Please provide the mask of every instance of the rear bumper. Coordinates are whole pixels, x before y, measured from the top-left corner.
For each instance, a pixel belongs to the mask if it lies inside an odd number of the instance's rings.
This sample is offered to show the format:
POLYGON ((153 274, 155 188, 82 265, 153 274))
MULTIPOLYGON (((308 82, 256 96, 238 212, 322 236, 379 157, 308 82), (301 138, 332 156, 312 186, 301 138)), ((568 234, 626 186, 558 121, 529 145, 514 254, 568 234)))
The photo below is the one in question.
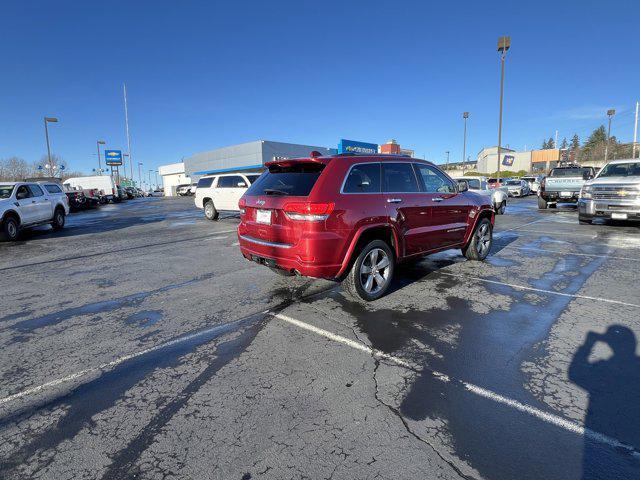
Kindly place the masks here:
POLYGON ((238 239, 241 252, 246 259, 273 268, 278 268, 289 272, 293 272, 303 276, 330 279, 336 278, 342 266, 335 258, 336 253, 342 250, 343 240, 338 236, 329 232, 318 233, 314 236, 302 238, 294 245, 269 241, 253 237, 247 234, 243 234, 239 228, 238 239))
POLYGON ((600 218, 611 219, 614 214, 626 214, 628 220, 633 220, 640 221, 640 203, 637 201, 628 202, 619 200, 604 200, 580 199, 578 202, 578 213, 581 218, 600 218))
POLYGON ((565 196, 561 195, 561 192, 547 191, 542 192, 538 192, 539 196, 548 202, 561 202, 574 203, 578 201, 580 193, 579 191, 573 192, 569 192, 572 194, 569 196, 565 196))

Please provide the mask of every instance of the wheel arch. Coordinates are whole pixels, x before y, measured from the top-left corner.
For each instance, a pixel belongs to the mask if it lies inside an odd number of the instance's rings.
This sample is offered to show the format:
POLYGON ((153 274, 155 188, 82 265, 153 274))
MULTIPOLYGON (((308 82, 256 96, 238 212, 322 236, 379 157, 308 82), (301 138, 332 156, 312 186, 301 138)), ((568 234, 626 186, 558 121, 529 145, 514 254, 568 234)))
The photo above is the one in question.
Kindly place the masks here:
POLYGON ((492 225, 493 225, 495 221, 495 211, 491 208, 485 207, 480 210, 475 216, 471 225, 467 233, 465 238, 464 245, 468 245, 476 228, 479 221, 484 218, 488 218, 492 225))
POLYGON ((372 240, 381 240, 386 242, 390 247, 397 260, 401 255, 400 244, 397 233, 391 225, 387 224, 375 224, 360 227, 353 236, 350 243, 340 269, 337 275, 337 279, 343 277, 349 270, 354 261, 357 257, 359 249, 372 240))
POLYGON ((13 209, 9 209, 4 213, 0 222, 0 224, 4 223, 5 220, 10 217, 15 218, 17 221, 19 226, 22 224, 20 215, 17 211, 13 209))

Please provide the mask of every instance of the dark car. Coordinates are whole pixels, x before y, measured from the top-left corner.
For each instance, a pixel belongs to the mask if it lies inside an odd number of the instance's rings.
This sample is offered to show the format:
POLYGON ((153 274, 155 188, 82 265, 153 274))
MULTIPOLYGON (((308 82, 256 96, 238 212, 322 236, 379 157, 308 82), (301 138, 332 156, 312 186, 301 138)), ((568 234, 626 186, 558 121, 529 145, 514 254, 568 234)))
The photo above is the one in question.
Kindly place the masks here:
POLYGON ((491 248, 494 213, 490 198, 467 191, 467 183, 458 184, 432 163, 404 156, 384 155, 363 156, 345 155, 322 157, 314 151, 309 158, 271 161, 264 164, 268 169, 248 190, 239 202, 241 222, 238 227, 240 249, 245 258, 267 266, 285 275, 295 274, 344 281, 349 291, 365 300, 373 300, 382 296, 389 288, 396 263, 450 248, 460 248, 469 259, 483 260, 491 248))

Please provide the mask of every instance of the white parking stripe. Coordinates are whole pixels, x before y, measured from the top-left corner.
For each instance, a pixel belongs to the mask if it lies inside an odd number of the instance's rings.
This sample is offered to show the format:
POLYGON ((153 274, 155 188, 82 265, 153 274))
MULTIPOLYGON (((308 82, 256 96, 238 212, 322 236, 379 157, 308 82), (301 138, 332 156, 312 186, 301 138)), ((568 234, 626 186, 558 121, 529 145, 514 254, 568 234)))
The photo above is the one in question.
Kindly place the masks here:
POLYGON ((567 297, 591 300, 596 301, 640 308, 640 305, 601 297, 596 297, 577 294, 572 294, 550 290, 540 289, 532 287, 514 284, 478 277, 461 274, 458 274, 447 272, 441 270, 436 273, 444 275, 456 277, 505 286, 513 288, 517 290, 524 290, 567 297))
POLYGON ((518 231, 524 232, 541 234, 546 235, 556 235, 579 236, 588 237, 594 239, 598 237, 597 234, 590 234, 574 232, 567 232, 557 231, 553 232, 547 231, 541 231, 524 229, 518 231))
POLYGON ((517 230, 523 227, 537 223, 538 223, 543 221, 547 219, 542 218, 544 219, 540 219, 529 222, 515 227, 503 230, 500 230, 499 232, 495 232, 498 233, 506 232, 510 231, 517 230))
POLYGON ((588 257, 604 258, 624 260, 631 261, 640 261, 640 258, 624 257, 605 254, 592 254, 572 252, 566 252, 546 249, 534 247, 522 247, 511 245, 506 245, 500 249, 516 249, 530 251, 538 251, 551 253, 555 253, 563 255, 583 256, 588 257))
MULTIPOLYGON (((454 382, 460 384, 468 391, 474 394, 512 408, 532 416, 540 420, 578 435, 584 436, 590 439, 617 449, 623 449, 640 459, 640 454, 631 446, 625 445, 618 440, 587 428, 577 423, 564 418, 541 410, 501 395, 479 386, 461 380, 455 379, 443 373, 425 367, 422 371, 429 371, 436 379, 447 383, 454 382)), ((361 343, 282 314, 275 314, 274 317, 300 328, 321 336, 335 342, 341 343, 355 349, 369 354, 376 358, 384 359, 403 367, 415 370, 409 363, 399 358, 369 347, 361 343)))

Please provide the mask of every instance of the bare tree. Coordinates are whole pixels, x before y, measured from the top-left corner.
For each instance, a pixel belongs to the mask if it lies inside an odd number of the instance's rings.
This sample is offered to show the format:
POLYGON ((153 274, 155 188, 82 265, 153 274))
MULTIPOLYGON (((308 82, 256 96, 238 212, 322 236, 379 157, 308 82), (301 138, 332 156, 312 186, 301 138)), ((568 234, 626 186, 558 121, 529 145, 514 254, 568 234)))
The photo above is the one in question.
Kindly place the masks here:
POLYGON ((17 157, 9 157, 11 158, 4 159, 0 161, 2 174, 2 178, 5 180, 14 181, 22 180, 28 176, 29 176, 30 169, 28 164, 24 159, 17 157))

